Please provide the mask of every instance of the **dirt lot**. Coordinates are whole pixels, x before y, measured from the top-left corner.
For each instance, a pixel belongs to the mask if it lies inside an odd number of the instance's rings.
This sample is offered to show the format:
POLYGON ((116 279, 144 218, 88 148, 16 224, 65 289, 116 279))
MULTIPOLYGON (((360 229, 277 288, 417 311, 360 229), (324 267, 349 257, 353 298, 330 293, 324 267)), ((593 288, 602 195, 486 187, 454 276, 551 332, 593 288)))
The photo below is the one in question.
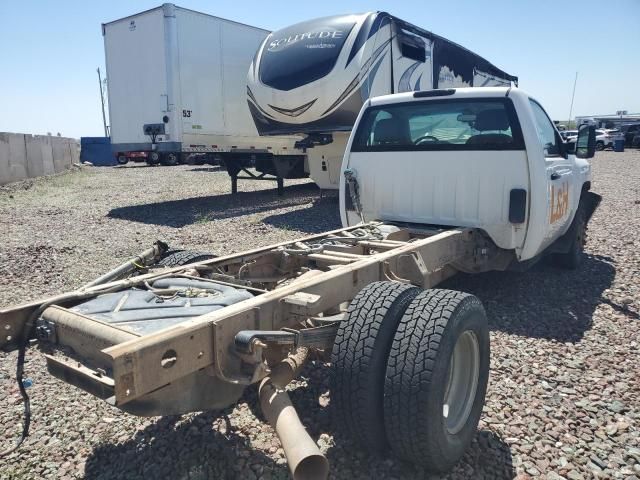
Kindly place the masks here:
MULTIPOLYGON (((492 333, 492 371, 485 410, 477 436, 465 458, 447 478, 640 478, 640 152, 636 150, 620 154, 600 151, 594 159, 594 190, 606 197, 590 226, 586 261, 578 271, 566 272, 541 263, 528 273, 492 273, 474 277, 461 275, 446 286, 476 293, 487 307, 492 333)), ((310 182, 290 182, 284 198, 278 198, 271 183, 240 183, 241 194, 231 197, 227 174, 209 167, 162 167, 84 168, 80 171, 0 188, 0 305, 4 306, 70 289, 92 279, 161 238, 174 246, 229 253, 340 226, 336 196, 322 198, 310 182)), ((288 478, 288 471, 276 436, 261 420, 255 389, 250 389, 236 406, 223 412, 206 412, 186 416, 142 419, 128 415, 47 376, 42 355, 34 347, 28 352, 27 375, 32 381, 32 432, 22 449, 0 462, 0 478, 88 478, 265 479, 288 478)), ((423 470, 386 457, 372 458, 333 432, 326 370, 317 365, 308 367, 290 393, 305 423, 331 462, 331 477, 338 479, 408 479, 425 477, 423 470)), ((6 448, 18 433, 22 410, 14 378, 16 354, 1 354, 0 359, 0 449, 6 448)))

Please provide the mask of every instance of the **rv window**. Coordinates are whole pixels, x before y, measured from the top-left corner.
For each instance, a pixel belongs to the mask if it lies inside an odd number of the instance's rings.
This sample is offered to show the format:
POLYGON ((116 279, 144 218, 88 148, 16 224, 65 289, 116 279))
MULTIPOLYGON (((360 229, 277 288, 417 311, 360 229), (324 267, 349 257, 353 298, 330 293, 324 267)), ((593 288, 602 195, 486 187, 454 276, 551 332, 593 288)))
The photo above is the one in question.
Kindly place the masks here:
POLYGON ((403 34, 399 34, 399 40, 402 56, 421 62, 425 62, 426 58, 424 41, 420 38, 413 35, 403 34))
POLYGON ((447 101, 435 100, 420 102, 401 103, 369 108, 363 116, 358 127, 352 146, 353 152, 444 150, 452 151, 461 150, 467 151, 478 150, 524 150, 524 144, 521 132, 513 106, 510 99, 495 99, 451 100, 447 101))

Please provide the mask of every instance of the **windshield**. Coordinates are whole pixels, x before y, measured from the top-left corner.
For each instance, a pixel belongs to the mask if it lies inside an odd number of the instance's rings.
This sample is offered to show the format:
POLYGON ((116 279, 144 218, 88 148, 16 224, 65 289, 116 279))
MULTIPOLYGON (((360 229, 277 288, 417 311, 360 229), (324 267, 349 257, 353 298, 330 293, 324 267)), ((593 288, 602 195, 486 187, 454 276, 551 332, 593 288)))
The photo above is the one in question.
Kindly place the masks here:
POLYGON ((261 82, 266 85, 281 90, 290 90, 311 82, 323 77, 333 69, 342 48, 349 34, 356 22, 357 16, 338 16, 318 19, 300 23, 273 33, 269 36, 263 50, 260 62, 259 74, 261 82))
POLYGON ((352 145, 352 151, 444 150, 506 150, 523 149, 524 145, 519 125, 510 99, 494 99, 454 100, 401 103, 369 108, 362 118, 352 145))

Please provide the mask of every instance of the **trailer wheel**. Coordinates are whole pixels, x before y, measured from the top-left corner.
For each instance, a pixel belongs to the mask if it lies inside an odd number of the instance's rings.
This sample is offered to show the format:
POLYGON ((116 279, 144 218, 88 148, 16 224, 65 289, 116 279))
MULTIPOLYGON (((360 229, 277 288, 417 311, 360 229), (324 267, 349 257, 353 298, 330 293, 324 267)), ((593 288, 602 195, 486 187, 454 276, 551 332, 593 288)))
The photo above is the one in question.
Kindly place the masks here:
POLYGON ((191 263, 212 259, 218 256, 210 253, 187 250, 169 250, 162 259, 158 261, 156 265, 168 267, 172 267, 185 265, 191 263))
POLYGON ((165 153, 160 157, 160 161, 162 165, 167 166, 175 166, 178 162, 178 158, 176 154, 174 153, 165 153))
POLYGON ((129 160, 129 158, 125 155, 118 155, 117 160, 118 164, 123 165, 127 164, 129 160))
POLYGON ((483 306, 475 296, 461 292, 439 289, 426 290, 415 298, 408 307, 396 331, 388 361, 384 389, 384 416, 387 438, 392 450, 398 457, 423 466, 431 472, 445 472, 459 461, 474 436, 483 407, 488 379, 490 346, 487 319, 483 306))
POLYGON ((157 165, 160 161, 160 155, 157 151, 153 151, 148 154, 147 159, 147 163, 150 165, 157 165))
POLYGON ((567 269, 575 269, 581 264, 584 254, 584 246, 586 242, 587 222, 587 213, 582 201, 577 210, 572 224, 570 230, 572 236, 569 248, 567 252, 554 254, 553 259, 555 264, 560 267, 567 269))
POLYGON ((384 451, 387 447, 383 417, 383 398, 384 378, 387 359, 397 326, 407 307, 421 290, 416 287, 396 282, 375 282, 367 286, 358 293, 349 306, 347 318, 340 323, 331 355, 331 402, 336 422, 347 434, 374 452, 384 451))

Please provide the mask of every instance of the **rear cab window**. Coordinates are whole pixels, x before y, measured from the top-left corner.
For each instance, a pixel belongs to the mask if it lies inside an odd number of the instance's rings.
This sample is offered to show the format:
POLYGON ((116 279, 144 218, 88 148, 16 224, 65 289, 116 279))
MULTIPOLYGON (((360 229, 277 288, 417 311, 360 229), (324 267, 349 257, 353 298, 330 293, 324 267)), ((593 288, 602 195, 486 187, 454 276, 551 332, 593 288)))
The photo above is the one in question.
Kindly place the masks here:
POLYGON ((365 112, 358 126, 351 150, 355 152, 376 151, 467 150, 524 150, 524 144, 519 123, 511 100, 506 98, 476 99, 458 99, 418 101, 371 107, 365 112))

